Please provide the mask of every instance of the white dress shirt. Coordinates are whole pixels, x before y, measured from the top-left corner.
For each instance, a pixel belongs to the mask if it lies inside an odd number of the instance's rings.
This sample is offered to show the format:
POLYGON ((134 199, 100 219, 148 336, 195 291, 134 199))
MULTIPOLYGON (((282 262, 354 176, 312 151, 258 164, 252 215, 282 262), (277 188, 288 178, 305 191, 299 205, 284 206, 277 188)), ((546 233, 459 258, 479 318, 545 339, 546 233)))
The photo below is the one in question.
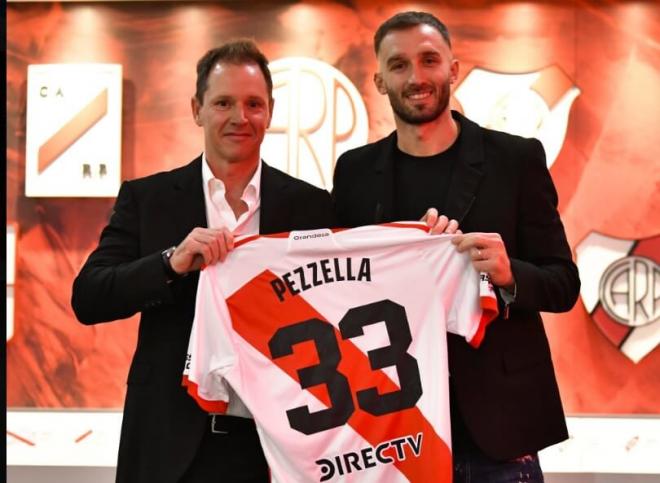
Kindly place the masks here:
POLYGON ((222 180, 215 178, 208 164, 205 154, 202 155, 202 176, 208 227, 213 228, 227 227, 236 237, 244 235, 254 235, 259 233, 260 207, 260 188, 262 161, 260 160, 256 170, 243 192, 241 199, 249 208, 237 219, 225 196, 226 188, 222 180))

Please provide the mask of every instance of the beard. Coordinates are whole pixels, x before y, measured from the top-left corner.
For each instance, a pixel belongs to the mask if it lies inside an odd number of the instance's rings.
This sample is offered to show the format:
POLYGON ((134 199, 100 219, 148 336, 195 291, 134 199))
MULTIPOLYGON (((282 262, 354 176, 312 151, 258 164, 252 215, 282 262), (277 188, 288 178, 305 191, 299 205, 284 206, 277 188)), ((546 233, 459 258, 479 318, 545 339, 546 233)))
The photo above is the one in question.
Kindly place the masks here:
MULTIPOLYGON (((420 106, 412 106, 406 105, 402 98, 409 94, 418 92, 429 85, 419 85, 407 88, 400 96, 391 89, 387 89, 387 94, 393 111, 403 122, 413 125, 418 125, 428 123, 437 119, 447 108, 449 104, 450 94, 450 84, 448 80, 442 85, 436 104, 427 108, 420 106)), ((432 86, 434 95, 437 91, 436 86, 432 86)))

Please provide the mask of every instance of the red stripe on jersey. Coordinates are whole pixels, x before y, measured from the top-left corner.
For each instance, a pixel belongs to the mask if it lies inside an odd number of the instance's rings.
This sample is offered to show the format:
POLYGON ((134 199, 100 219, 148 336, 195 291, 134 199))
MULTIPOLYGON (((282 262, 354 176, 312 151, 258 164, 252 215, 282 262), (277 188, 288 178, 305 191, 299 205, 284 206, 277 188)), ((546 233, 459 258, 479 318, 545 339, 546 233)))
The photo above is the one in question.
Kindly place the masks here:
MULTIPOLYGON (((235 242, 234 248, 238 247, 259 238, 288 238, 291 232, 278 232, 280 233, 268 234, 260 234, 250 235, 235 242)), ((410 222, 392 222, 378 225, 377 226, 418 229, 425 232, 429 232, 430 228, 426 225, 422 223, 410 222)), ((350 228, 328 228, 332 233, 336 233, 348 230, 350 228)), ((306 230, 309 231, 319 231, 317 230, 306 230)))
POLYGON ((483 340, 484 339, 487 326, 497 317, 498 313, 497 301, 494 297, 486 296, 480 296, 480 305, 482 309, 482 313, 477 331, 469 342, 471 346, 478 348, 483 340))
POLYGON ((247 243, 256 239, 263 238, 288 238, 290 233, 291 232, 279 232, 279 233, 264 235, 256 234, 247 236, 235 242, 234 247, 235 248, 247 243))
POLYGON ((184 375, 182 381, 182 386, 186 387, 189 395, 191 395, 202 409, 209 413, 220 413, 224 414, 227 410, 228 405, 227 402, 221 401, 210 401, 201 397, 198 392, 198 385, 194 382, 184 375))
MULTIPOLYGON (((363 353, 349 340, 343 340, 338 331, 333 329, 340 348, 341 360, 337 370, 348 378, 352 392, 355 410, 348 423, 354 430, 373 446, 398 437, 423 433, 423 445, 420 457, 410 457, 393 463, 410 481, 425 481, 432 474, 434 481, 450 482, 452 477, 451 451, 417 407, 379 416, 372 415, 359 408, 355 395, 357 391, 376 386, 380 394, 399 390, 398 386, 381 370, 372 370, 367 356, 363 353)), ((282 303, 274 294, 270 282, 277 277, 271 271, 264 271, 228 298, 227 303, 235 331, 268 359, 272 360, 268 343, 278 329, 313 318, 328 322, 301 296, 287 296, 282 303)), ((271 361, 298 383, 298 369, 318 364, 318 355, 312 341, 295 345, 291 355, 278 358, 271 361)), ((306 389, 329 408, 330 402, 325 384, 306 389)), ((394 447, 383 453, 394 456, 394 447)))
POLYGON ((403 228, 412 228, 420 230, 424 232, 429 233, 431 228, 425 224, 418 222, 392 222, 388 223, 384 223, 377 226, 403 228))

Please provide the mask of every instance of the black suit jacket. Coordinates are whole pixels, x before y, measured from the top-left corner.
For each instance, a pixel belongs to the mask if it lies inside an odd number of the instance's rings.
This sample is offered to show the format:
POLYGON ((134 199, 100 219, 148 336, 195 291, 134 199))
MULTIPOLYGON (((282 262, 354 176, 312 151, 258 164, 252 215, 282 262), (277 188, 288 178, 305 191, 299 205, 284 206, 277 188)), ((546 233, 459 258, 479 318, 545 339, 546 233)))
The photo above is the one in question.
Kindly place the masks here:
MULTIPOLYGON (((501 314, 488 328, 482 346, 476 351, 459 336, 448 334, 450 380, 459 411, 473 439, 486 454, 495 459, 504 460, 535 452, 567 437, 564 415, 552 364, 549 347, 539 311, 557 312, 569 310, 576 301, 579 291, 579 278, 557 209, 557 194, 546 166, 544 152, 540 142, 482 128, 454 111, 453 114, 460 124, 461 148, 450 186, 445 213, 448 217, 457 219, 463 232, 498 232, 504 240, 517 286, 517 295, 506 321, 501 314)), ((393 161, 397 140, 396 132, 381 141, 344 153, 339 159, 335 168, 333 195, 338 225, 348 227, 393 221, 393 161)))
MULTIPOLYGON (((201 156, 186 166, 122 184, 109 224, 103 230, 98 246, 89 257, 74 282, 72 303, 76 316, 84 325, 121 319, 141 311, 137 348, 130 368, 120 441, 117 482, 175 482, 181 477, 193 458, 208 424, 208 417, 188 394, 181 384, 189 337, 193 319, 198 272, 168 285, 160 253, 168 247, 180 243, 194 227, 207 226, 201 171, 201 156)), ((310 229, 333 226, 332 199, 327 192, 285 174, 263 163, 261 178, 260 233, 265 234, 301 229, 310 229)))

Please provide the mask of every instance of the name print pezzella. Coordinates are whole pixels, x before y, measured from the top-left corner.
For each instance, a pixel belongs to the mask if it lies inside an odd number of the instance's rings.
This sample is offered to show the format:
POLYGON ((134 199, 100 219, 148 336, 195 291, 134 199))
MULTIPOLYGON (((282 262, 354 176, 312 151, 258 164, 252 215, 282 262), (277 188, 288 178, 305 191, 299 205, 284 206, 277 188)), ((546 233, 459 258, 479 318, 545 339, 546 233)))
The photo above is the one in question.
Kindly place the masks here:
POLYGON ((283 302, 286 294, 294 296, 304 291, 323 284, 344 281, 371 281, 371 263, 369 258, 355 259, 348 257, 346 258, 328 258, 314 261, 294 269, 270 281, 272 288, 279 301, 283 302))

